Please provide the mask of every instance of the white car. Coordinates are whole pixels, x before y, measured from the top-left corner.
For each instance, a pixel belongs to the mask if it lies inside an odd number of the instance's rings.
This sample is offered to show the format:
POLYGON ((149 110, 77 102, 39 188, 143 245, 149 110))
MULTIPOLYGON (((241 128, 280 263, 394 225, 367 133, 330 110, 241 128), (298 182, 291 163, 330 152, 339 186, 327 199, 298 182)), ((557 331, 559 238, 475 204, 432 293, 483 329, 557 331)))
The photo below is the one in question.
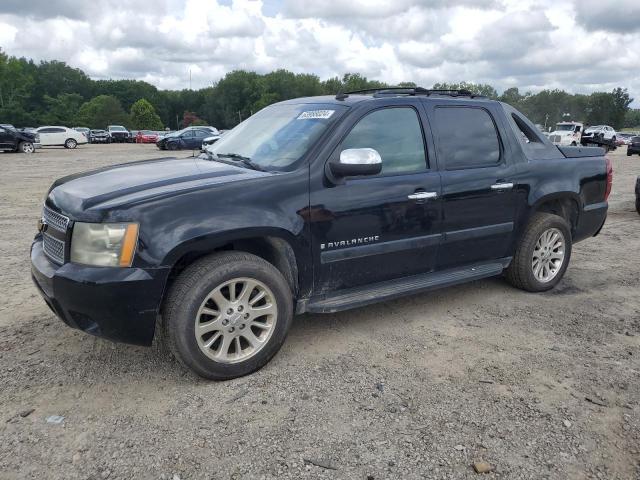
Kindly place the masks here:
POLYGON ((614 146, 616 139, 616 134, 615 129, 609 126, 603 125, 598 125, 589 127, 584 131, 583 136, 583 143, 589 143, 589 140, 594 140, 594 143, 600 142, 604 142, 614 146))
POLYGON ((558 122, 555 129, 548 136, 551 142, 559 146, 576 146, 580 144, 584 127, 582 123, 574 122, 558 122))
POLYGON ((82 133, 72 129, 62 126, 43 126, 36 129, 36 132, 39 136, 41 146, 63 146, 69 149, 74 149, 77 145, 88 143, 87 137, 82 133))

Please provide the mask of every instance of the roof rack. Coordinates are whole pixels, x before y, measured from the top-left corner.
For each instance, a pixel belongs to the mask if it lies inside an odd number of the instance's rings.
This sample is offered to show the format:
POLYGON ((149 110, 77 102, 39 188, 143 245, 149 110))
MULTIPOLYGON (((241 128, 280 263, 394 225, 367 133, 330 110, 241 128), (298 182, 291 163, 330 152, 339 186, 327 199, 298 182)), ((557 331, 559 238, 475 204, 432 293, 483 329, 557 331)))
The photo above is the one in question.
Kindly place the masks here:
POLYGON ((411 96, 422 95, 426 96, 435 95, 446 95, 454 97, 463 96, 467 96, 473 98, 485 96, 476 94, 466 89, 426 89, 422 87, 380 87, 378 88, 373 88, 357 90, 346 92, 340 92, 335 96, 336 100, 343 100, 352 94, 362 94, 373 93, 375 98, 387 95, 404 95, 411 96))

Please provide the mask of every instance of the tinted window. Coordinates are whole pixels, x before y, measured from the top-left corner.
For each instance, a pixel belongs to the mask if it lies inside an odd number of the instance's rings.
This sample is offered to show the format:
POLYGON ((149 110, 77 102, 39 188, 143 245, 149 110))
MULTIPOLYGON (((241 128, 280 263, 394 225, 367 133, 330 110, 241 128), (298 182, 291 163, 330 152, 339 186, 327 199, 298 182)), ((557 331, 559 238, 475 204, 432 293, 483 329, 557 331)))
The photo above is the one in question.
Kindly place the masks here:
POLYGON ((356 148, 373 148, 382 156, 382 174, 404 173, 425 170, 427 166, 422 131, 416 111, 412 108, 400 107, 402 108, 386 108, 369 113, 356 124, 342 143, 341 150, 356 148))
POLYGON ((56 133, 61 133, 67 131, 63 128, 53 128, 52 127, 51 132, 56 133))
POLYGON ((481 108, 459 107, 439 107, 435 109, 436 136, 439 159, 448 170, 496 165, 500 159, 500 144, 493 120, 487 111, 481 108))

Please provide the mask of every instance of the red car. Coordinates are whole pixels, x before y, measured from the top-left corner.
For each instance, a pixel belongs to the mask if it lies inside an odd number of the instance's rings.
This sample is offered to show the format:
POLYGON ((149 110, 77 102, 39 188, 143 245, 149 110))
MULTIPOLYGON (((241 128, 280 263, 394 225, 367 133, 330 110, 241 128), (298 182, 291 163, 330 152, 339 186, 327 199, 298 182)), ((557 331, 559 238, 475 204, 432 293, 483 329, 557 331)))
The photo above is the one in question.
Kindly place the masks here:
POLYGON ((138 131, 138 132, 136 136, 136 143, 153 143, 155 144, 158 138, 158 135, 154 132, 147 130, 138 131))

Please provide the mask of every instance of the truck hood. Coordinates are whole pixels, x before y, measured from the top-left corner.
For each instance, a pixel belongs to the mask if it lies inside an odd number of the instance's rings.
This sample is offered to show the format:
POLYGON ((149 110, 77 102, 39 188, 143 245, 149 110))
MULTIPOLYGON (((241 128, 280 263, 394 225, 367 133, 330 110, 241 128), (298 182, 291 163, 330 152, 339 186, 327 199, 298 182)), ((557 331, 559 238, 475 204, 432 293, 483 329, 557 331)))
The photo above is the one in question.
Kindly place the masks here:
POLYGON ((205 188, 220 184, 274 175, 274 173, 256 171, 246 168, 212 161, 199 157, 193 158, 167 158, 123 164, 65 177, 58 180, 51 186, 46 203, 75 219, 100 221, 106 209, 114 209, 124 204, 128 205, 159 197, 174 195, 184 192, 205 188))
POLYGON ((558 135, 562 136, 573 135, 574 132, 570 131, 562 130, 558 130, 560 131, 554 131, 549 134, 552 135, 558 135))

